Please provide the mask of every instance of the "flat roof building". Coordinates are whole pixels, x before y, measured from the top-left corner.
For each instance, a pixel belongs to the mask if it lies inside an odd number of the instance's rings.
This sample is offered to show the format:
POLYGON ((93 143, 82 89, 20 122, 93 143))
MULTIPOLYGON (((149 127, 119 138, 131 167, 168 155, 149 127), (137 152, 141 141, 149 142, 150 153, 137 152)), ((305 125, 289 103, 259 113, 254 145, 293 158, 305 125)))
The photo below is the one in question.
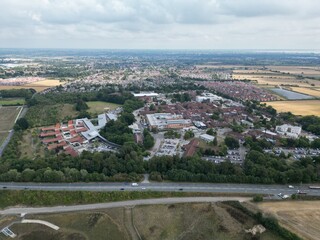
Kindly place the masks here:
POLYGON ((294 126, 287 124, 282 124, 284 125, 276 126, 276 131, 277 133, 290 138, 298 138, 301 133, 302 128, 298 126, 294 126))
POLYGON ((214 141, 215 137, 208 134, 203 134, 199 136, 199 138, 209 143, 210 142, 214 141))
POLYGON ((141 92, 139 93, 133 93, 134 97, 142 98, 145 97, 158 97, 159 95, 158 93, 150 92, 141 92))
POLYGON ((153 114, 147 114, 146 117, 150 129, 157 129, 161 130, 170 129, 180 129, 191 126, 192 124, 191 120, 189 119, 184 119, 182 115, 176 115, 169 113, 157 113, 153 114))

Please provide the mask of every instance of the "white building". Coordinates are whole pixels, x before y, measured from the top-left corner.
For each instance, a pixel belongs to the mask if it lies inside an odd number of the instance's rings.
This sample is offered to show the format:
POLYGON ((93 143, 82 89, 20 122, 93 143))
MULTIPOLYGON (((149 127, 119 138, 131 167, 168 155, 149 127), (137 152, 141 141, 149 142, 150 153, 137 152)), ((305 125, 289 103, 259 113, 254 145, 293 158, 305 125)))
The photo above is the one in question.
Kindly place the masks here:
POLYGON ((297 126, 293 126, 288 124, 282 124, 284 125, 276 126, 276 132, 281 135, 286 136, 290 138, 298 138, 301 133, 301 127, 297 126))
POLYGON ((133 93, 134 97, 140 98, 147 97, 158 97, 159 95, 158 93, 150 92, 141 92, 139 93, 133 93))
POLYGON ((223 98, 214 94, 210 93, 204 93, 200 96, 196 96, 196 101, 198 102, 202 102, 207 101, 211 102, 223 100, 223 98))
POLYGON ((199 136, 200 139, 206 141, 208 143, 214 141, 215 137, 208 134, 203 134, 199 136))
POLYGON ((154 114, 147 114, 146 117, 150 129, 154 129, 153 128, 161 130, 168 129, 180 129, 191 126, 192 124, 191 120, 189 119, 183 119, 183 115, 176 115, 169 113, 156 113, 154 114))

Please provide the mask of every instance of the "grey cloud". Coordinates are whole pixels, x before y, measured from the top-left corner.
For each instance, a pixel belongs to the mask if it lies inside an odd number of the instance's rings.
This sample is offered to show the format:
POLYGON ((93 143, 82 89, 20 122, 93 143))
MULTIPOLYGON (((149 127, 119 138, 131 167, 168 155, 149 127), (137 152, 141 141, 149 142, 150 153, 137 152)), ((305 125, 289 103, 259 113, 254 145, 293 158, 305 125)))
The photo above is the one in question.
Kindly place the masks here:
POLYGON ((317 47, 320 38, 318 13, 320 9, 320 1, 314 0, 0 0, 0 7, 2 11, 0 17, 0 47, 15 46, 45 45, 58 47, 62 44, 89 47, 89 44, 93 44, 97 47, 117 47, 121 48, 146 46, 144 47, 183 48, 238 48, 254 48, 276 46, 286 46, 286 41, 292 46, 303 48, 317 47), (313 34, 313 38, 309 37, 313 34))

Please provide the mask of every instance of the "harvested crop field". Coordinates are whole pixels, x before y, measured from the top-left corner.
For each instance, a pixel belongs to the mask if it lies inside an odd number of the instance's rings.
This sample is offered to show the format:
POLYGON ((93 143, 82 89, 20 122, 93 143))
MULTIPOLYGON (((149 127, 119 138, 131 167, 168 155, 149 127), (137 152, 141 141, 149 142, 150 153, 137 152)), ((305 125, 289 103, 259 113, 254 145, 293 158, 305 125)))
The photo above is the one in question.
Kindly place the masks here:
POLYGON ((320 116, 320 100, 301 100, 299 101, 281 101, 265 102, 266 104, 271 106, 277 110, 279 112, 290 112, 296 115, 300 115, 304 116, 307 115, 311 115, 320 116))
POLYGON ((266 85, 279 86, 277 85, 286 86, 294 86, 305 87, 320 86, 320 81, 309 79, 298 79, 293 76, 279 75, 267 75, 243 74, 233 74, 233 78, 239 80, 250 80, 255 82, 260 85, 266 85))
POLYGON ((301 75, 305 77, 320 77, 320 68, 318 67, 297 66, 267 66, 267 68, 273 71, 277 71, 282 73, 298 75, 301 75))
POLYGON ((320 91, 315 89, 309 88, 293 87, 290 89, 293 90, 293 91, 305 94, 316 97, 320 97, 320 91))
POLYGON ((261 203, 257 206, 266 213, 269 213, 275 216, 279 220, 280 224, 295 233, 299 235, 304 239, 316 240, 320 239, 320 201, 294 201, 296 202, 288 201, 281 202, 269 202, 261 203))
MULTIPOLYGON (((87 240, 92 239, 96 240, 105 239, 120 240, 141 239, 156 240, 161 239, 165 240, 180 239, 188 240, 201 239, 205 240, 218 239, 230 240, 247 239, 255 239, 252 234, 245 231, 257 225, 257 222, 247 215, 239 210, 229 205, 222 203, 199 203, 195 204, 181 204, 161 205, 141 206, 122 208, 117 208, 95 211, 91 211, 64 213, 36 215, 28 215, 27 219, 35 219, 47 221, 61 228, 57 231, 34 224, 14 224, 10 229, 17 235, 17 239, 44 239, 48 240, 59 239, 72 239, 87 240)), ((264 233, 258 234, 257 239, 266 240, 280 240, 282 239, 267 229, 264 233)))
POLYGON ((6 86, 8 85, 2 86, 1 84, 0 89, 0 90, 17 89, 27 89, 32 88, 36 90, 38 92, 42 91, 51 87, 57 86, 61 84, 64 84, 57 80, 40 80, 42 81, 34 82, 32 83, 19 86, 6 86))

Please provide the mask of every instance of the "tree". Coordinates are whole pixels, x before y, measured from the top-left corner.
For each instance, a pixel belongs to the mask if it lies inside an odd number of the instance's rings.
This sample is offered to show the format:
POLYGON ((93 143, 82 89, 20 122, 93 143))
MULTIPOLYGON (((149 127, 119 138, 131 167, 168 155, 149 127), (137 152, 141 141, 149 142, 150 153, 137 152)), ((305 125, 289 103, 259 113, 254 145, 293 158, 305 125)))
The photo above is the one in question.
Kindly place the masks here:
POLYGON ((15 130, 24 130, 28 128, 29 127, 29 123, 26 118, 21 118, 19 119, 18 119, 14 127, 15 130))
POLYGON ((153 147, 155 143, 155 142, 153 137, 147 129, 144 129, 143 133, 144 139, 143 144, 146 149, 149 149, 153 147))
POLYGON ((216 135, 216 133, 213 128, 211 128, 206 131, 207 134, 212 136, 216 135))
POLYGON ((239 144, 238 140, 235 139, 235 138, 228 136, 227 136, 224 141, 228 148, 233 149, 239 148, 239 144))
POLYGON ((262 202, 263 201, 263 197, 260 195, 255 195, 253 198, 253 202, 262 202))
POLYGON ((76 102, 75 109, 80 112, 83 111, 84 111, 90 108, 88 106, 82 99, 80 99, 76 102))
POLYGON ((194 137, 194 133, 190 130, 189 130, 185 132, 184 139, 187 140, 194 137))
POLYGON ((151 104, 149 108, 150 111, 155 111, 155 109, 156 109, 154 104, 151 104))

